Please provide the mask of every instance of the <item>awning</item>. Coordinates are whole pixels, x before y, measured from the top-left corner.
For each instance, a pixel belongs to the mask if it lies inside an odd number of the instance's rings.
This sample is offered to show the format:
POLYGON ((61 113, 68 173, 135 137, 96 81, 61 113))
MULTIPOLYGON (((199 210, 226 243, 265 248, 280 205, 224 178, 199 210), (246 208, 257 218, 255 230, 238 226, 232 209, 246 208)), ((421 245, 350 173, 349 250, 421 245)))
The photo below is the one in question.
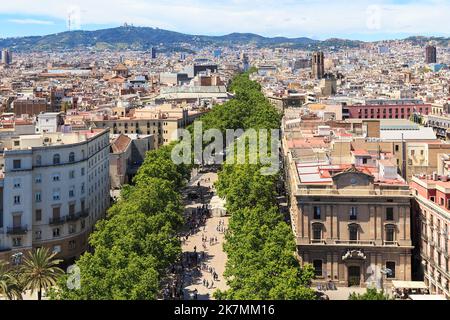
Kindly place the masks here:
POLYGON ((401 281, 393 280, 392 283, 393 287, 399 289, 428 289, 424 282, 420 281, 401 281))

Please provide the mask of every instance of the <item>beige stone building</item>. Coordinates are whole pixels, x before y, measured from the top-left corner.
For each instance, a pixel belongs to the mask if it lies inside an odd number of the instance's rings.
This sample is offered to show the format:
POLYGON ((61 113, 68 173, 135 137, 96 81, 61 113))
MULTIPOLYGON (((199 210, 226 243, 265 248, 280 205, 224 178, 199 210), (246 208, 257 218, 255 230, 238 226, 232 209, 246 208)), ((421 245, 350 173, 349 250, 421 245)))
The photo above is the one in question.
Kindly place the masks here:
POLYGON ((298 250, 298 257, 302 264, 313 264, 318 282, 332 280, 337 286, 351 286, 386 285, 392 280, 411 280, 411 225, 410 217, 411 197, 406 182, 398 175, 396 166, 385 160, 380 160, 378 167, 347 165, 333 165, 324 161, 317 163, 307 163, 294 160, 292 153, 287 152, 287 169, 289 185, 291 219, 298 250), (391 269, 391 274, 382 273, 391 269))

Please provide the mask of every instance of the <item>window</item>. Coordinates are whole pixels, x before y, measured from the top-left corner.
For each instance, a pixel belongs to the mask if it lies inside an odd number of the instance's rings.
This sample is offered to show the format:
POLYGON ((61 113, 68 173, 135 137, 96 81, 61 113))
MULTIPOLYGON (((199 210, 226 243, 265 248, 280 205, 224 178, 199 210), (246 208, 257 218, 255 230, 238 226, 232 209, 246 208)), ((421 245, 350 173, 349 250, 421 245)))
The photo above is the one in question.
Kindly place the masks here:
POLYGON ((350 210, 350 220, 357 220, 357 208, 355 207, 351 207, 350 210))
POLYGON ((22 245, 22 238, 18 237, 16 238, 11 239, 13 240, 13 247, 21 247, 22 245))
POLYGON ((42 162, 42 158, 41 155, 37 155, 36 158, 36 164, 37 166, 41 166, 42 162))
POLYGON ((85 192, 85 187, 84 183, 82 183, 81 188, 81 194, 84 194, 85 192))
POLYGON ((60 190, 58 189, 54 189, 53 192, 53 200, 56 201, 60 200, 60 190))
POLYGON ((53 181, 56 182, 60 181, 60 174, 58 173, 54 174, 53 175, 53 181))
POLYGON ((81 168, 81 176, 84 176, 85 174, 85 168, 81 168))
POLYGON ((71 186, 69 192, 69 197, 71 197, 71 198, 75 196, 75 187, 73 186, 71 186))
POLYGON ((385 236, 386 242, 391 243, 395 242, 395 226, 393 225, 386 225, 386 238, 385 236))
POLYGON ((21 169, 21 160, 19 159, 17 160, 13 160, 13 169, 21 169))
POLYGON ((75 215, 75 204, 69 204, 69 215, 75 215))
POLYGON ((42 210, 40 209, 36 209, 35 212, 35 220, 38 222, 42 220, 42 210))
POLYGON ((320 224, 314 224, 313 227, 313 240, 318 240, 318 241, 322 240, 322 225, 320 224))
POLYGON ((69 179, 74 179, 75 177, 75 171, 73 170, 72 169, 69 173, 69 179))
POLYGON ((314 273, 316 277, 321 277, 323 276, 323 272, 322 267, 323 264, 322 260, 313 260, 314 273))
POLYGON ((41 174, 37 174, 35 178, 35 183, 38 184, 42 183, 42 176, 41 174))
POLYGON ((13 182, 15 190, 16 189, 20 189, 21 187, 21 179, 18 178, 13 180, 15 181, 13 182))
POLYGON ((386 263, 386 268, 392 271, 390 272, 392 273, 387 274, 386 277, 389 278, 395 278, 395 269, 396 265, 395 262, 389 261, 387 262, 386 263))
POLYGON ((55 165, 59 165, 60 163, 60 156, 59 154, 55 154, 53 157, 53 164, 55 165))
POLYGON ((53 231, 53 235, 54 239, 55 237, 59 237, 60 235, 60 229, 58 228, 54 228, 53 231))
POLYGON ((389 207, 391 208, 386 208, 386 220, 389 221, 393 221, 394 219, 394 208, 393 208, 389 207))
POLYGON ((74 234, 76 231, 76 225, 72 224, 70 224, 69 227, 69 234, 74 234))
POLYGON ((21 200, 21 199, 20 195, 16 195, 15 197, 14 195, 14 204, 16 205, 20 204, 21 200))
POLYGON ((357 241, 359 240, 358 237, 359 226, 356 224, 352 224, 350 225, 349 226, 349 240, 352 241, 357 241))
POLYGON ((35 195, 35 201, 38 203, 42 201, 41 196, 41 192, 36 192, 35 195))
POLYGON ((435 198, 436 197, 432 196, 430 197, 430 201, 435 202, 435 198))
POLYGON ((85 229, 85 220, 82 220, 81 223, 81 228, 82 230, 85 229))
POLYGON ((318 220, 322 219, 321 218, 321 209, 320 207, 316 207, 316 205, 313 209, 313 219, 318 220))
POLYGON ((399 145, 395 145, 395 151, 398 152, 399 150, 399 145))
POLYGON ((69 248, 70 250, 74 250, 76 247, 76 242, 75 240, 71 240, 70 242, 69 240, 69 248))
POLYGON ((35 232, 35 240, 41 240, 42 238, 42 231, 40 230, 36 231, 35 232))
POLYGON ((69 155, 69 162, 75 162, 75 153, 73 152, 72 151, 69 155))

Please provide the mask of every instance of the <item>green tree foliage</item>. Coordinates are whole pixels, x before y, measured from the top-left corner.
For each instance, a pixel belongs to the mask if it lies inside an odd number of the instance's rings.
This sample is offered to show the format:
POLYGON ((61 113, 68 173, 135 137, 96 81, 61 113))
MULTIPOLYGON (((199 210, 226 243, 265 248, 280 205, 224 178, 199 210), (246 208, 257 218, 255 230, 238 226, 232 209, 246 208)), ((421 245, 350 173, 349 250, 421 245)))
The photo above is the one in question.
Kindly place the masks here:
POLYGON ((184 165, 176 166, 170 159, 173 144, 149 153, 134 180, 134 185, 124 188, 121 199, 109 209, 107 218, 97 223, 96 230, 91 236, 89 242, 94 249, 93 253, 85 253, 76 263, 81 272, 81 288, 76 290, 69 290, 65 284, 67 276, 60 278, 59 289, 53 293, 53 297, 59 299, 85 299, 102 300, 106 299, 125 300, 147 300, 157 299, 159 294, 169 266, 174 263, 181 253, 181 245, 177 233, 183 224, 183 210, 180 192, 185 180, 189 178, 189 168, 184 165))
POLYGON ((55 286, 59 277, 64 274, 64 271, 57 266, 62 260, 55 259, 56 253, 51 253, 48 248, 39 248, 29 252, 25 258, 21 267, 21 275, 26 282, 25 289, 31 290, 31 293, 37 292, 38 296, 38 300, 42 300, 42 292, 47 290, 55 286))
POLYGON ((18 300, 22 300, 22 293, 23 291, 20 284, 19 274, 15 272, 12 269, 8 269, 8 264, 4 261, 0 261, 0 297, 5 297, 10 300, 16 299, 18 300))
POLYGON ((383 291, 379 291, 375 288, 367 288, 366 293, 362 294, 359 294, 353 293, 349 296, 349 300, 391 300, 391 299, 387 293, 386 295, 383 291))
MULTIPOLYGON (((225 274, 230 289, 225 292, 217 291, 214 296, 218 299, 271 299, 276 300, 315 299, 314 291, 308 288, 313 275, 311 265, 301 268, 294 254, 296 247, 291 228, 283 219, 276 203, 278 175, 262 175, 260 170, 262 166, 258 164, 250 164, 225 165, 219 175, 219 180, 216 185, 219 195, 227 200, 227 209, 231 216, 229 230, 224 248, 228 256, 225 274)), ((209 114, 202 118, 204 128, 218 128, 223 132, 227 129, 279 129, 281 116, 262 94, 260 85, 249 79, 249 73, 245 73, 235 78, 229 90, 235 94, 235 99, 221 106, 217 106, 209 114)))

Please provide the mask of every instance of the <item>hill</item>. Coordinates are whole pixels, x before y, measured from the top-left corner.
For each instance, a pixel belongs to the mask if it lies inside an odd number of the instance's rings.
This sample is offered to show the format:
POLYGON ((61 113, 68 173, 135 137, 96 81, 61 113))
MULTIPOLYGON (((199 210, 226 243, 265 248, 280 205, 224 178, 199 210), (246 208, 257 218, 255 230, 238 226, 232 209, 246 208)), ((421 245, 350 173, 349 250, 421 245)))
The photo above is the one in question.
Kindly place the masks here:
POLYGON ((70 31, 43 36, 38 36, 0 39, 0 47, 20 51, 63 50, 67 50, 81 48, 87 48, 103 50, 108 49, 115 50, 122 49, 147 50, 153 46, 158 46, 163 51, 182 51, 185 44, 189 44, 195 47, 202 47, 210 45, 228 45, 251 44, 261 47, 275 47, 273 46, 313 49, 321 47, 354 47, 359 46, 362 42, 349 40, 333 39, 322 41, 315 40, 304 37, 297 38, 273 37, 275 38, 264 37, 256 34, 248 33, 234 33, 222 36, 190 35, 156 28, 144 27, 121 26, 123 27, 112 28, 93 31, 70 31))

